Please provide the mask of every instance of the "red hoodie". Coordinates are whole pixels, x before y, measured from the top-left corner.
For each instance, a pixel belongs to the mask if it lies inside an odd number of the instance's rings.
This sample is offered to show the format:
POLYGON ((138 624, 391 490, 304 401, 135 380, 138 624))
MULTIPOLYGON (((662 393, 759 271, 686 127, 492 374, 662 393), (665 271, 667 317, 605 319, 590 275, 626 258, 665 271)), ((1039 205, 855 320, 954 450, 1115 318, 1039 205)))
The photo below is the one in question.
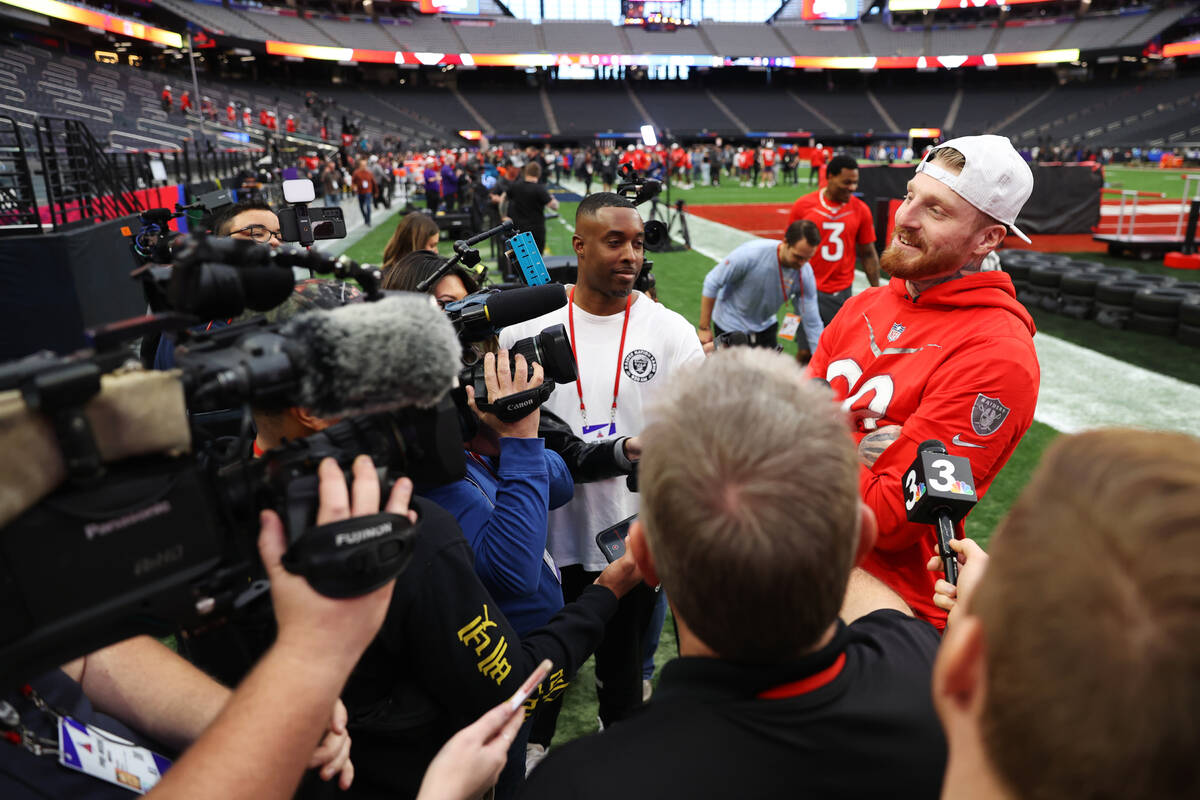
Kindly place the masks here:
POLYGON ((931 603, 936 575, 926 570, 925 565, 937 549, 933 526, 907 523, 901 476, 916 458, 918 444, 929 439, 941 439, 950 454, 970 459, 977 494, 982 497, 1032 422, 1041 376, 1032 337, 1036 329, 1030 314, 1016 299, 1012 281, 1005 272, 993 271, 971 274, 930 288, 911 300, 904 281, 894 277, 888 286, 868 290, 848 300, 824 331, 809 368, 813 376, 826 378, 851 418, 855 441, 883 425, 902 425, 902 436, 884 451, 872 467, 861 467, 860 493, 879 521, 879 540, 863 567, 899 593, 918 615, 943 629, 946 614, 931 603))

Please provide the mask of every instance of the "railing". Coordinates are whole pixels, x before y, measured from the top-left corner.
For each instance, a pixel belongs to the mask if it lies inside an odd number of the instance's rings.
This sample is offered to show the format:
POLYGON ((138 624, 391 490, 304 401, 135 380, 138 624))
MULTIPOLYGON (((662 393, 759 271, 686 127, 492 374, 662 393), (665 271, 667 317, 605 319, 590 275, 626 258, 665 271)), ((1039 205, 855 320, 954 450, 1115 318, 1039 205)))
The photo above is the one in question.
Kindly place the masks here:
POLYGON ((28 159, 17 122, 10 117, 0 115, 0 235, 39 233, 41 229, 37 202, 28 159))
POLYGON ((164 183, 187 184, 202 182, 220 182, 232 180, 240 173, 254 174, 256 161, 262 157, 262 150, 243 150, 209 149, 196 143, 185 143, 183 147, 145 149, 135 152, 115 153, 111 155, 117 167, 133 186, 146 187, 164 183), (163 170, 157 178, 152 164, 156 161, 161 163, 163 170), (166 175, 165 182, 160 175, 166 175))
POLYGON ((94 138, 86 125, 77 120, 41 116, 37 119, 35 130, 42 167, 51 224, 57 229, 73 223, 102 221, 136 213, 144 209, 134 193, 136 186, 118 171, 112 159, 94 138))

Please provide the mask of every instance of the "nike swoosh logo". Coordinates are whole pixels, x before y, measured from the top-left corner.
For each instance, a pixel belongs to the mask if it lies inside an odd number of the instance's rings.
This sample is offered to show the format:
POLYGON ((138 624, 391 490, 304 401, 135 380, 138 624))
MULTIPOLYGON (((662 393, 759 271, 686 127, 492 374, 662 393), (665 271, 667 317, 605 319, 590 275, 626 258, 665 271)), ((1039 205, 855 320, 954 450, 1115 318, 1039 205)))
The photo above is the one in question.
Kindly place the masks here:
POLYGON ((956 434, 952 439, 952 444, 962 447, 979 448, 985 448, 985 445, 970 443, 971 442, 962 441, 959 434, 956 434))
POLYGON ((582 431, 582 435, 586 435, 593 432, 609 428, 609 423, 602 423, 604 424, 588 425, 583 426, 582 431))

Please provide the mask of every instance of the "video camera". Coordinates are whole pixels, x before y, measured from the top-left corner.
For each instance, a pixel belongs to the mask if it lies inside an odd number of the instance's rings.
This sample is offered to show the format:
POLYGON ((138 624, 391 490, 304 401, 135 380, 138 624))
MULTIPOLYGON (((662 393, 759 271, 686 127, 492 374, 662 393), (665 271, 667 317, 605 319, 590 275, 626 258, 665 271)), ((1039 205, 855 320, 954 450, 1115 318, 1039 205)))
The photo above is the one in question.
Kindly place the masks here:
MULTIPOLYGON (((530 377, 535 362, 543 365, 544 381, 542 386, 506 396, 497 404, 489 403, 484 373, 483 352, 479 345, 490 341, 505 326, 537 317, 562 307, 568 300, 562 284, 542 283, 520 288, 482 290, 446 306, 445 311, 461 341, 463 368, 459 376, 461 388, 459 398, 465 405, 465 387, 472 385, 479 410, 495 413, 502 421, 513 422, 529 414, 547 400, 557 384, 576 380, 577 375, 574 355, 564 325, 550 326, 538 335, 514 342, 509 356, 525 355, 530 377)), ((480 262, 479 252, 472 246, 494 236, 510 233, 515 229, 510 220, 468 239, 454 242, 455 255, 419 284, 418 291, 427 291, 458 262, 472 266, 480 262)), ((521 239, 529 234, 520 234, 511 240, 528 256, 528 247, 521 247, 521 239)), ((464 430, 474 430, 474 417, 464 421, 464 430)), ((539 272, 535 270, 525 272, 526 276, 539 272)), ((515 359, 510 364, 515 373, 515 359)), ((545 273, 544 263, 539 271, 545 273)))
POLYGON ((365 593, 403 572, 420 526, 385 513, 336 526, 315 526, 317 463, 330 456, 346 471, 360 452, 372 456, 386 488, 402 473, 435 484, 464 476, 462 410, 448 394, 458 375, 461 347, 452 325, 426 296, 383 297, 377 269, 292 248, 197 236, 180 242, 172 275, 186 310, 124 321, 92 332, 92 348, 66 357, 43 353, 0 367, 0 430, 7 453, 22 453, 0 469, 0 662, 0 682, 10 684, 139 632, 158 634, 207 625, 236 612, 267 589, 255 547, 260 509, 275 509, 284 521, 289 544, 284 567, 305 577, 317 591, 337 598, 365 593), (180 330, 175 372, 147 372, 128 364, 128 340, 149 332, 185 328, 200 320, 199 310, 235 314, 251 302, 265 306, 256 270, 274 270, 292 281, 290 265, 300 261, 316 271, 358 280, 366 302, 336 310, 305 312, 278 324, 260 318, 201 333, 180 330), (295 405, 340 421, 319 433, 252 458, 250 408, 267 411, 295 405), (241 408, 240 434, 220 441, 205 437, 197 420, 203 411, 241 408))

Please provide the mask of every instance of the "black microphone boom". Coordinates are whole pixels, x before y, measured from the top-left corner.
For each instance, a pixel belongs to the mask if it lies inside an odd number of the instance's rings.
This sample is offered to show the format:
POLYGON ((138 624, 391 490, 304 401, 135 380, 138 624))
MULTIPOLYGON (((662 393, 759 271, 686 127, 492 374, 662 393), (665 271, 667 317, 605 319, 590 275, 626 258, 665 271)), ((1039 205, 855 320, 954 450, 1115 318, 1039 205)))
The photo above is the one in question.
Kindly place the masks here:
POLYGON ((426 293, 448 272, 453 265, 461 261, 468 266, 476 266, 480 260, 479 253, 471 247, 494 236, 510 233, 516 229, 511 220, 505 220, 503 223, 466 239, 455 241, 452 246, 455 251, 455 256, 444 263, 433 273, 419 283, 414 290, 420 293, 426 293))

